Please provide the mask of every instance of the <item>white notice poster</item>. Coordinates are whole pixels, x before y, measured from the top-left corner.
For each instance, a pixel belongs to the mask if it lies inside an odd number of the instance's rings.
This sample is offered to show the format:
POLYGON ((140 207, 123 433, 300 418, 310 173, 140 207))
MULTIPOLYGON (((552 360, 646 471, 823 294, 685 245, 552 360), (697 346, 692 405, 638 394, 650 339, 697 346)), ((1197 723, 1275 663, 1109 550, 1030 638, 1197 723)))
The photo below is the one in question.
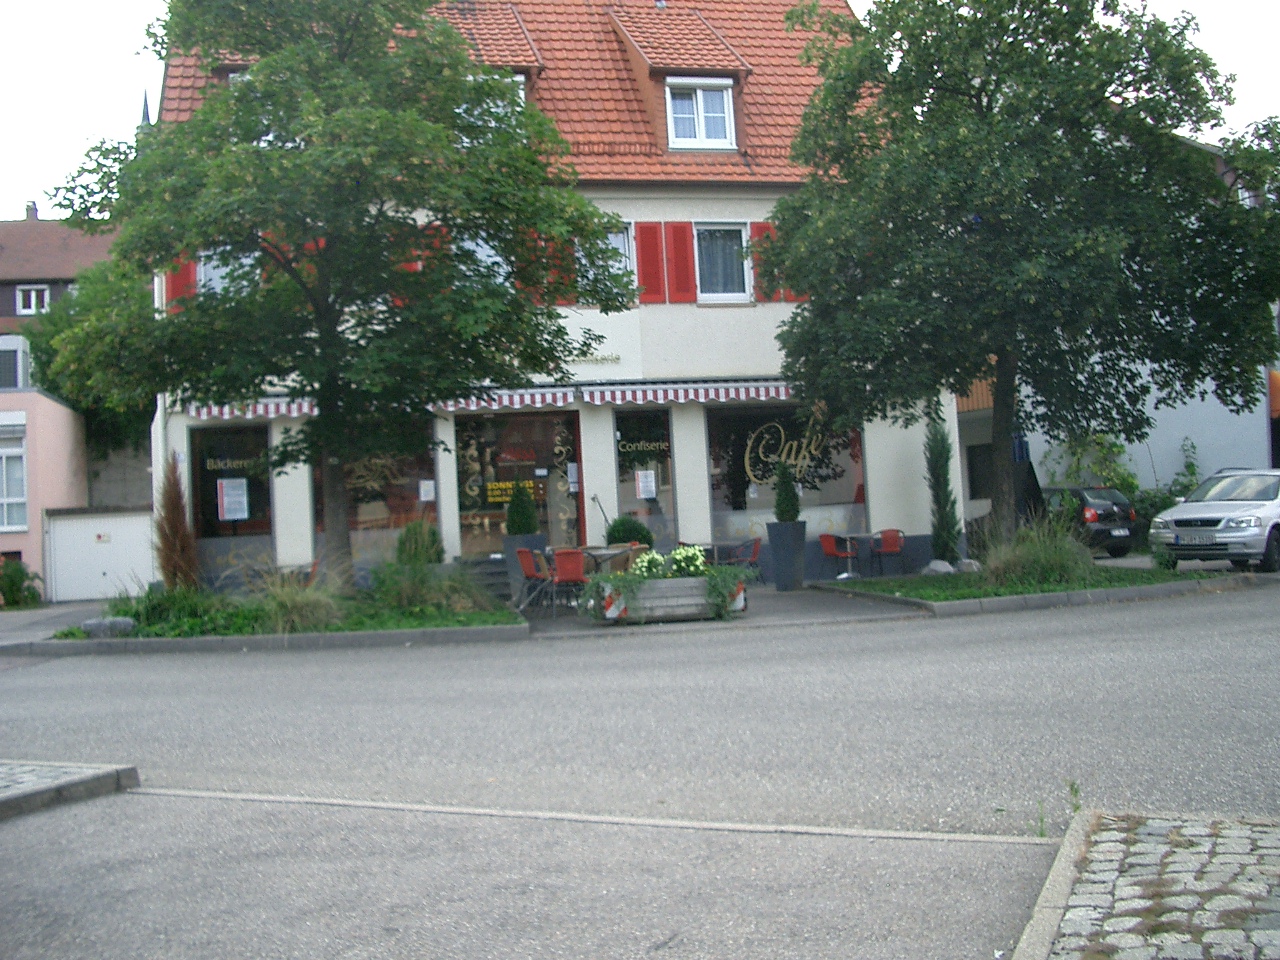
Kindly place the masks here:
POLYGON ((636 488, 636 497, 640 500, 657 499, 656 470, 637 470, 635 474, 636 488))
POLYGON ((249 519, 249 504, 247 478, 222 478, 217 480, 218 520, 223 521, 242 521, 249 519))
POLYGON ((436 498, 435 485, 435 480, 419 480, 419 493, 418 498, 420 502, 434 502, 436 498))

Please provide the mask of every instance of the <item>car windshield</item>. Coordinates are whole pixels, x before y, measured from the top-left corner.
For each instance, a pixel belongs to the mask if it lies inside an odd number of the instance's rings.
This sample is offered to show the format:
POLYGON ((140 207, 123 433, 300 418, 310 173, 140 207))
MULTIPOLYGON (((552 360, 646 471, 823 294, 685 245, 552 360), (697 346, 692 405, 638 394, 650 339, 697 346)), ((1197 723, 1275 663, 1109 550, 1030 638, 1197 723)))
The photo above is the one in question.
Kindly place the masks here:
POLYGON ((1250 475, 1246 474, 1210 478, 1194 491, 1186 498, 1188 502, 1209 501, 1263 501, 1274 500, 1280 492, 1280 477, 1268 475, 1250 475))
POLYGON ((1109 503, 1129 507, 1129 500, 1117 490, 1110 488, 1090 488, 1082 491, 1087 501, 1095 505, 1100 504, 1104 505, 1109 503))

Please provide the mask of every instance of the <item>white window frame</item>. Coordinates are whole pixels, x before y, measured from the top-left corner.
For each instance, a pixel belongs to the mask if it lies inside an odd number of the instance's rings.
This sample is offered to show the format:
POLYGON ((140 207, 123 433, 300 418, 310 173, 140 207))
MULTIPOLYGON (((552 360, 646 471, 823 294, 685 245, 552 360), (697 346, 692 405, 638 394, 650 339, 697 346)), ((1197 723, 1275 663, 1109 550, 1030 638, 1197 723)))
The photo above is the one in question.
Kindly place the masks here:
POLYGON ((697 303, 702 304, 745 304, 753 302, 754 278, 750 257, 743 256, 742 261, 744 293, 708 293, 703 290, 703 268, 700 254, 699 235, 702 230, 738 230, 740 234, 740 250, 745 252, 748 247, 748 224, 739 222, 694 222, 693 227, 694 236, 693 240, 697 296, 697 303))
POLYGON ((13 334, 0 335, 0 351, 14 351, 16 355, 16 389, 25 389, 30 387, 30 350, 28 342, 24 336, 13 334))
POLYGON ((733 97, 733 78, 701 77, 668 77, 665 86, 668 144, 669 148, 675 150, 693 149, 700 150, 736 150, 736 136, 733 97), (695 121, 697 135, 693 138, 677 137, 672 100, 672 90, 694 93, 695 121), (726 138, 709 139, 706 135, 704 109, 704 94, 711 90, 724 91, 726 138))
POLYGON ((634 230, 634 222, 626 221, 621 231, 613 231, 608 234, 608 238, 611 245, 622 253, 624 268, 630 271, 634 279, 636 272, 634 230), (621 238, 621 244, 614 242, 615 238, 621 238))
POLYGON ((0 414, 0 532, 26 532, 29 528, 30 519, 29 514, 26 450, 25 437, 25 413, 0 414), (8 472, 12 461, 20 462, 22 473, 22 487, 20 496, 8 497, 8 472), (23 504, 26 520, 23 524, 8 524, 8 507, 13 504, 23 504))
POLYGON ((16 316, 33 316, 47 312, 50 305, 50 286, 46 284, 28 284, 16 286, 15 302, 16 316), (24 294, 40 295, 38 304, 34 299, 30 306, 24 306, 24 294))

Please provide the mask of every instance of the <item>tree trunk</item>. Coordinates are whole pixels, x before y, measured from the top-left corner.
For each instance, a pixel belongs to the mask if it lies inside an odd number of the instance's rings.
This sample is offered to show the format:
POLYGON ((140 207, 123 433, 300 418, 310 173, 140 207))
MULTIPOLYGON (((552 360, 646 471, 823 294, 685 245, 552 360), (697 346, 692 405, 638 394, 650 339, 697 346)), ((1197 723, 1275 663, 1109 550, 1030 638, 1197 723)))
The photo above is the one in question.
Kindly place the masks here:
POLYGON ((354 587, 352 552, 348 515, 348 503, 344 464, 340 457, 323 452, 321 469, 324 513, 324 525, 321 558, 321 566, 333 586, 344 592, 354 587))
POLYGON ((1013 442, 1017 400, 1017 374, 1018 358, 1015 351, 1009 351, 996 356, 996 374, 993 389, 992 436, 993 492, 992 503, 993 533, 998 541, 1005 542, 1012 540, 1017 525, 1016 495, 1014 480, 1013 442))

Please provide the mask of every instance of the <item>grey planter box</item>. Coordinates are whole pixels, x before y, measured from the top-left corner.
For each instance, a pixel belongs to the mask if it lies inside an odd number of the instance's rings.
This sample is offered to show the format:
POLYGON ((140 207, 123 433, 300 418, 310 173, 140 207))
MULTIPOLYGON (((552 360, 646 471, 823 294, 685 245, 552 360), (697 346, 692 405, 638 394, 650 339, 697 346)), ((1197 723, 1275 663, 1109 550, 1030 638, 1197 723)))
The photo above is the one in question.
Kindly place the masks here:
MULTIPOLYGON (((682 577, 678 578, 646 581, 640 589, 636 598, 621 608, 621 598, 606 587, 606 621, 633 622, 665 622, 713 619, 714 615, 707 599, 707 582, 705 577, 682 577)), ((745 609, 745 588, 739 602, 732 609, 745 609)))

